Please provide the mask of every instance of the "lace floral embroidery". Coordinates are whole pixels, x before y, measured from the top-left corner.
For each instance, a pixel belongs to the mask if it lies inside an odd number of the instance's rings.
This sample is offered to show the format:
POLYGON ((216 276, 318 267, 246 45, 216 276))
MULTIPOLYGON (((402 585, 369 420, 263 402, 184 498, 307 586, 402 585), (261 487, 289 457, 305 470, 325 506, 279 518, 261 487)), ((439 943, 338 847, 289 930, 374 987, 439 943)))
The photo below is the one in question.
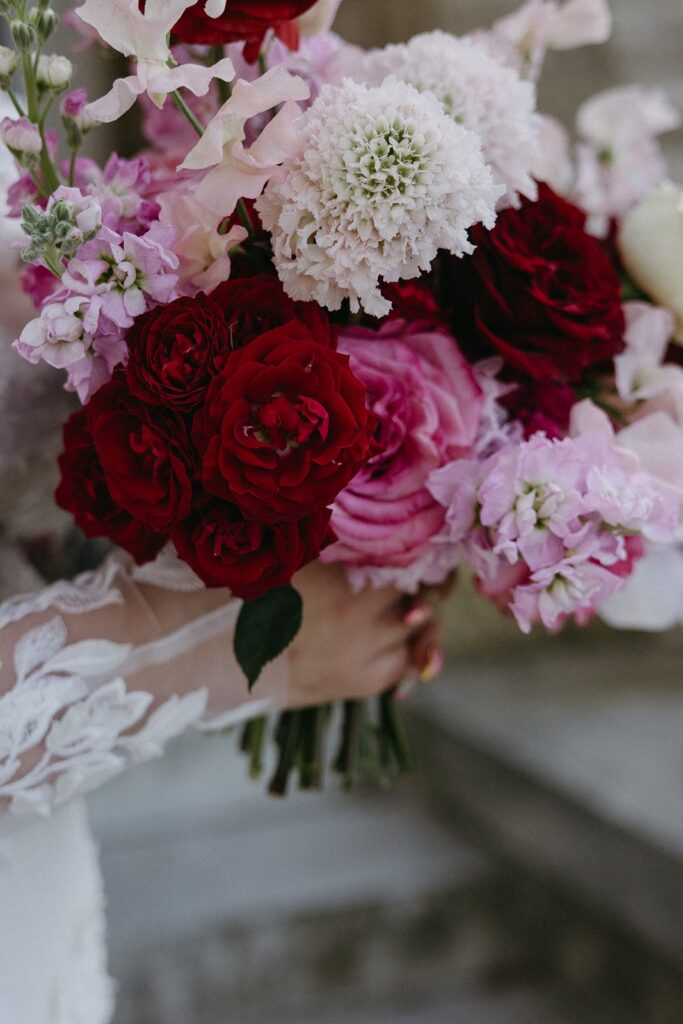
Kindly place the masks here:
POLYGON ((153 699, 150 693, 129 691, 121 674, 131 650, 130 646, 105 640, 87 640, 68 644, 65 622, 58 616, 26 632, 14 649, 15 687, 0 699, 0 797, 9 800, 12 811, 48 814, 51 808, 93 788, 123 770, 128 764, 158 755, 167 741, 200 720, 206 705, 206 690, 199 690, 182 697, 173 696, 146 717, 153 699), (37 761, 26 769, 23 762, 27 753, 41 745, 43 749, 37 761))
POLYGON ((123 595, 113 584, 115 578, 122 568, 114 558, 108 560, 97 570, 82 574, 72 581, 59 581, 35 593, 19 595, 4 601, 0 607, 0 629, 19 621, 26 616, 43 612, 50 608, 65 614, 83 613, 111 605, 123 604, 123 595))

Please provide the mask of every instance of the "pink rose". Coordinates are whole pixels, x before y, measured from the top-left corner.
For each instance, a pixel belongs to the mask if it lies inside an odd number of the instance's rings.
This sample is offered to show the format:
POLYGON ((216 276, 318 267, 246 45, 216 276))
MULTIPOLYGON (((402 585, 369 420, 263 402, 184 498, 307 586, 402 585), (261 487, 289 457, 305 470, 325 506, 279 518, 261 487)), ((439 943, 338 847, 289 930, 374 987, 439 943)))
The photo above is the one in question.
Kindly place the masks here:
MULTIPOLYGON (((482 391, 455 341, 449 335, 393 320, 377 331, 353 328, 341 334, 338 350, 350 356, 351 369, 368 390, 368 405, 380 422, 376 437, 382 449, 339 495, 333 508, 332 526, 339 540, 323 553, 324 562, 340 562, 351 568, 367 570, 366 578, 374 583, 391 582, 404 589, 413 589, 420 582, 410 570, 419 562, 423 580, 433 582, 435 566, 423 558, 431 549, 430 541, 444 526, 444 510, 425 486, 431 472, 453 460, 471 455, 480 423, 483 401, 482 391), (371 568, 392 569, 385 579, 371 568)), ((357 571, 353 571, 354 583, 360 583, 357 571)), ((441 578, 449 570, 441 568, 441 578)))

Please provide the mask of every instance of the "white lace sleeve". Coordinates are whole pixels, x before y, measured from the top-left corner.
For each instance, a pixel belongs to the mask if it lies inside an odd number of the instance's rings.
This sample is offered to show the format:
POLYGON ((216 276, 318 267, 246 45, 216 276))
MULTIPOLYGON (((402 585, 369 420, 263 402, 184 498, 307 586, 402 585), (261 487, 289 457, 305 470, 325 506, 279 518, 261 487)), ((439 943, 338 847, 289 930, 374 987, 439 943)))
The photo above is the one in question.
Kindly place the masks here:
POLYGON ((69 583, 60 582, 28 596, 13 598, 0 605, 0 810, 44 815, 73 796, 90 790, 134 763, 158 756, 169 739, 189 728, 223 728, 286 703, 286 670, 282 659, 263 674, 256 699, 248 697, 246 682, 234 660, 231 639, 240 603, 224 591, 207 591, 175 557, 164 555, 155 565, 138 570, 112 557, 98 572, 86 574, 69 583))

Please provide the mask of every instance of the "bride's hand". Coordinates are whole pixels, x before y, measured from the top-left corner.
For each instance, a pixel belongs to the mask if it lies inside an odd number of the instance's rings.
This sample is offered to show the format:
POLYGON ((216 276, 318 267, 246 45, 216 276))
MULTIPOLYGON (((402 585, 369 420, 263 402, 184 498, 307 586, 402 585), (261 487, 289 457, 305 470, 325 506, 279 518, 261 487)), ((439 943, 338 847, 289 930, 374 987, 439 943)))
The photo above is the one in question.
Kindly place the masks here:
POLYGON ((316 561, 302 570, 293 581, 304 601, 303 627, 289 649, 289 707, 299 707, 346 699, 361 699, 378 694, 397 684, 412 672, 432 673, 438 658, 436 627, 433 612, 420 602, 412 607, 402 595, 393 589, 376 590, 368 588, 355 595, 351 593, 343 570, 336 566, 325 566, 316 561))

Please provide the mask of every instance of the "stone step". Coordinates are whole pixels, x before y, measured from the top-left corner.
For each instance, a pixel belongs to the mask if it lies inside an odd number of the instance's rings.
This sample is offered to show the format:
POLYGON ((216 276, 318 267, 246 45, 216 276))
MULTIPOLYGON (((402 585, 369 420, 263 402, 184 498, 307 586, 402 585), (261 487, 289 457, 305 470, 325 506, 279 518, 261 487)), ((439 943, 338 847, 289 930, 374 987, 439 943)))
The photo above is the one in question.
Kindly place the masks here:
POLYGON ((415 704, 414 741, 420 753, 422 779, 437 808, 484 850, 583 907, 587 914, 634 945, 625 983, 649 987, 647 957, 664 971, 667 1009, 661 1020, 683 1021, 683 678, 681 671, 683 636, 679 631, 668 638, 574 632, 547 644, 524 643, 462 659, 439 685, 420 694, 415 704))
POLYGON ((525 989, 494 994, 470 992, 453 993, 449 999, 420 1004, 352 1007, 346 1007, 336 1012, 318 1014, 313 1018, 276 1017, 261 1020, 258 1024, 314 1024, 368 1024, 617 1024, 617 1017, 593 1003, 577 1000, 576 996, 562 991, 525 989))

